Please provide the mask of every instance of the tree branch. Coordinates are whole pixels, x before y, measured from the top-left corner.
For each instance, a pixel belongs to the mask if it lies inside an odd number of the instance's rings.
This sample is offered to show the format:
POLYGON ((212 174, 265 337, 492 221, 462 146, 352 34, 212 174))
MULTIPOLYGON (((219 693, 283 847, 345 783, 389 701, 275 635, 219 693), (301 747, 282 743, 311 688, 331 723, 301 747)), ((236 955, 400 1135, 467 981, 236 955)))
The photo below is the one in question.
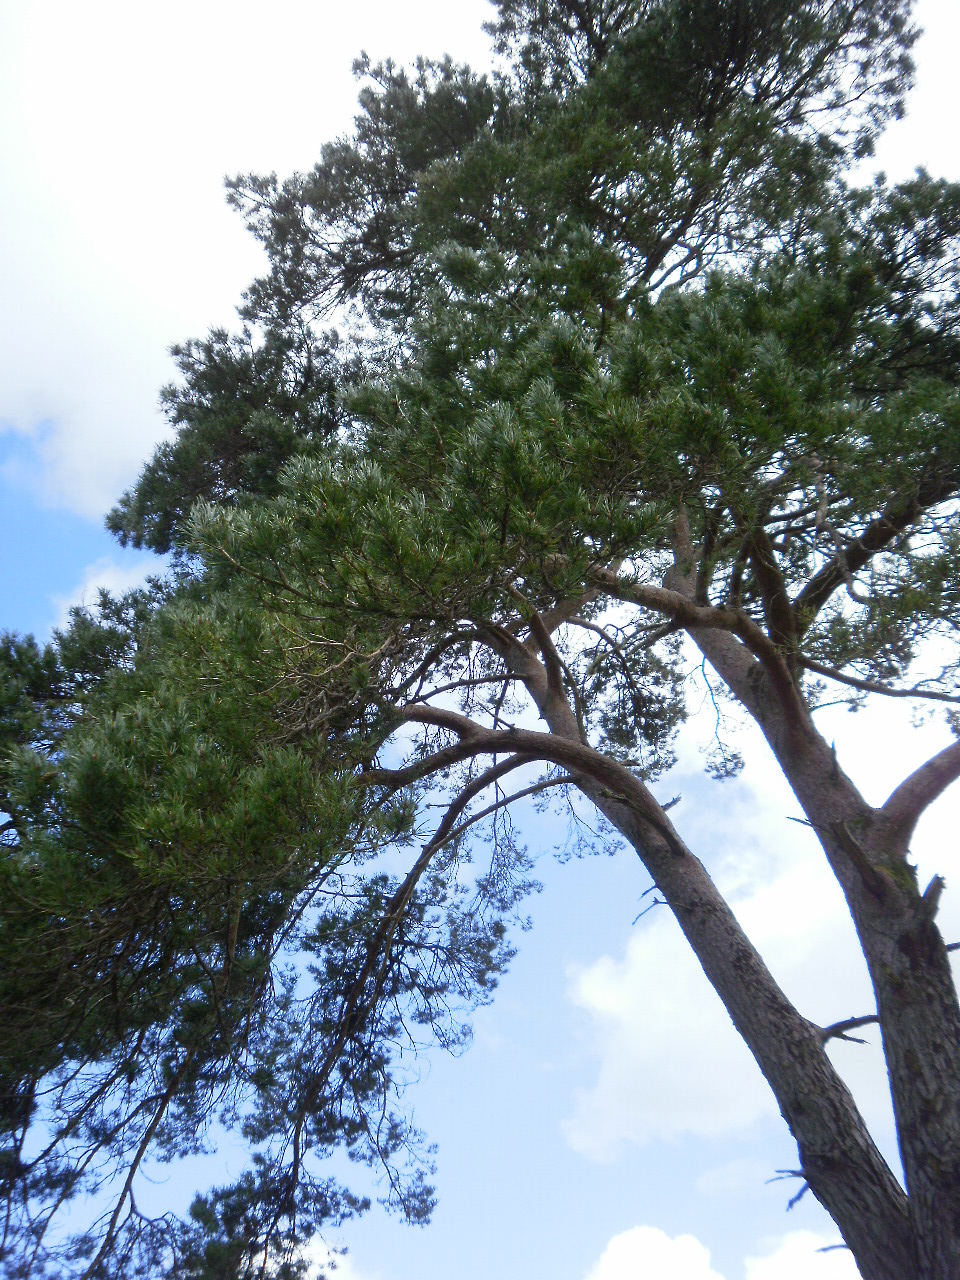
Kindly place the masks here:
POLYGON ((563 665, 551 637, 551 633, 539 612, 513 584, 509 584, 508 590, 512 598, 517 601, 530 627, 530 636, 524 647, 529 651, 538 650, 542 656, 547 677, 549 691, 555 696, 563 697, 563 665))
POLYGON ((440 642, 431 647, 417 665, 394 690, 394 695, 398 696, 404 693, 419 681, 418 697, 428 673, 440 658, 450 649, 461 643, 474 641, 479 638, 474 630, 457 631, 440 642))
MULTIPOLYGON (((470 734, 466 732, 460 735, 461 741, 398 769, 386 769, 374 768, 366 770, 357 776, 357 781, 365 785, 385 785, 396 790, 464 761, 477 752, 470 742, 470 734)), ((413 705, 402 713, 405 720, 420 719, 411 713, 417 708, 413 705)), ((460 717, 478 733, 482 728, 465 717, 460 717)), ((424 723, 436 723, 431 721, 420 720, 424 723)))
POLYGON ((602 792, 631 809, 660 834, 674 853, 685 857, 688 852, 664 814, 662 808, 643 782, 624 765, 576 738, 523 729, 491 730, 485 729, 461 714, 444 708, 414 706, 403 710, 405 720, 445 728, 462 737, 462 749, 471 754, 514 754, 549 762, 568 769, 577 775, 576 785, 597 784, 602 792))
POLYGON ((667 615, 688 631, 725 631, 735 636, 747 651, 759 661, 768 675, 784 709, 793 720, 803 703, 781 652, 760 626, 741 610, 726 606, 698 605, 680 592, 648 583, 630 582, 601 567, 590 569, 590 575, 611 597, 667 615))
POLYGON ((813 576, 795 598, 793 606, 801 635, 807 631, 823 606, 833 594, 911 524, 922 511, 952 496, 960 483, 960 464, 938 466, 936 457, 912 493, 894 494, 879 515, 866 526, 863 532, 813 576))
POLYGON ((875 1014, 853 1017, 834 1023, 819 1030, 824 1044, 832 1038, 836 1038, 857 1043, 867 1043, 860 1038, 849 1036, 848 1032, 870 1024, 879 1024, 879 1017, 875 1014))
POLYGON ((917 769, 894 790, 883 805, 881 811, 893 825, 902 839, 908 840, 923 811, 939 797, 948 786, 960 777, 960 741, 955 741, 929 759, 917 769))
MULTIPOLYGON (((597 597, 598 592, 594 590, 585 592, 577 597, 562 600, 553 608, 544 612, 541 616, 544 627, 551 636, 557 629, 574 616, 580 613, 585 605, 589 605, 597 597)), ((616 561, 614 568, 619 568, 620 561, 616 561)))
POLYGON ((777 561, 775 552, 766 530, 761 527, 755 529, 749 534, 746 544, 747 552, 760 588, 764 614, 771 638, 790 655, 789 661, 793 661, 798 639, 796 616, 788 595, 784 578, 777 561))
POLYGON ((116 1201, 103 1239, 95 1256, 83 1273, 81 1280, 91 1280, 116 1240, 118 1223, 125 1202, 130 1195, 133 1182, 155 1133, 182 1083, 197 1052, 195 1045, 185 1053, 184 1058, 167 1089, 163 1094, 133 1156, 119 1196, 116 1201))
POLYGON ((529 756, 513 755, 506 760, 486 770, 464 788, 448 807, 443 819, 425 849, 431 853, 460 831, 454 831, 454 823, 473 798, 504 775, 530 762, 533 758, 529 756))
POLYGON ((960 696, 933 690, 926 690, 918 686, 902 689, 895 688, 881 683, 852 676, 810 659, 800 656, 799 663, 803 668, 865 692, 872 692, 891 697, 922 698, 956 704, 960 704, 960 696))
MULTIPOLYGON (((499 810, 504 809, 518 800, 539 794, 553 787, 574 784, 577 780, 568 774, 562 774, 555 777, 542 779, 537 782, 487 806, 482 810, 466 819, 447 833, 441 842, 436 834, 432 842, 437 848, 441 843, 458 838, 469 828, 499 810)), ((518 764, 530 761, 515 757, 518 764)))

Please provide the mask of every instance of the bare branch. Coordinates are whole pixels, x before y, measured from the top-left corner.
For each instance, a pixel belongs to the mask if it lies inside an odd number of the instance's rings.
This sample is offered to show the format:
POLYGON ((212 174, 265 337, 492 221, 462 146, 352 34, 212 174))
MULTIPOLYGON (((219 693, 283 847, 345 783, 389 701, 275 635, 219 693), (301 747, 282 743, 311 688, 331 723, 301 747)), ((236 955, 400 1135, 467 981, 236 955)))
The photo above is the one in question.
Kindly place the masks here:
POLYGON ((539 651, 546 674, 548 695, 558 701, 566 702, 564 687, 565 679, 571 691, 581 740, 585 742, 587 737, 581 697, 574 675, 551 639, 553 631, 574 615, 573 611, 581 607, 584 602, 583 597, 566 601, 550 612, 550 622, 528 601, 514 584, 508 584, 508 592, 519 603, 524 614, 528 617, 531 635, 523 644, 529 653, 539 651))
POLYGON ((531 635, 525 646, 529 651, 535 646, 542 656, 547 676, 549 690, 554 696, 563 697, 563 665, 543 618, 512 583, 507 588, 510 594, 519 604, 529 624, 531 635))
POLYGON ((198 1048, 194 1047, 186 1052, 180 1066, 168 1087, 162 1096, 131 1161, 120 1193, 113 1210, 103 1239, 95 1256, 83 1274, 80 1280, 88 1280, 95 1275, 101 1263, 115 1242, 118 1224, 125 1203, 131 1196, 132 1184, 154 1136, 183 1081, 196 1054, 198 1048))
POLYGON ((923 510, 949 498, 955 493, 960 479, 960 465, 939 466, 934 458, 927 473, 911 492, 894 494, 879 515, 866 526, 861 534, 846 547, 842 559, 836 555, 810 579, 794 600, 794 608, 801 634, 809 629, 822 607, 847 578, 869 563, 874 555, 885 548, 916 519, 923 510))
POLYGON ((553 608, 544 612, 541 616, 544 627, 548 634, 552 635, 565 623, 581 612, 584 606, 590 604, 598 595, 598 591, 588 591, 574 599, 562 600, 553 608))
MULTIPOLYGON (((552 787, 572 784, 576 781, 571 775, 563 774, 556 777, 544 779, 491 804, 462 822, 441 840, 436 835, 432 843, 437 847, 441 844, 458 838, 470 827, 478 823, 495 812, 506 808, 518 800, 542 793, 552 787)), ((514 758, 518 764, 530 762, 526 759, 514 758)))
POLYGON ((488 730, 458 713, 444 708, 414 706, 403 711, 404 719, 450 730, 462 738, 462 749, 469 754, 516 754, 553 763, 573 771, 578 786, 598 784, 602 795, 608 795, 631 809, 660 834, 672 851, 679 856, 687 856, 688 852, 669 822, 661 807, 643 782, 624 765, 572 737, 566 738, 555 734, 522 729, 488 730))
MULTIPOLYGON (((366 785, 385 785, 395 789, 399 789, 468 759, 477 750, 469 743, 470 733, 459 734, 461 741, 398 769, 369 768, 357 776, 357 782, 366 785)), ((406 720, 418 720, 423 723, 435 723, 413 713, 427 708, 412 707, 403 713, 406 720)), ((479 732, 481 727, 463 717, 459 717, 479 732)))
POLYGON ((713 630, 731 632, 763 666, 785 709, 793 717, 802 705, 800 696, 793 682, 787 665, 779 649, 756 622, 741 610, 727 606, 699 605, 677 591, 647 583, 627 580, 601 567, 590 569, 590 576, 612 597, 667 615, 688 631, 713 630))
POLYGON ((464 789, 449 806, 437 830, 424 851, 433 852, 450 839, 455 837, 454 825, 457 819, 473 798, 504 775, 532 761, 532 756, 514 755, 508 759, 486 770, 469 784, 464 789))
POLYGON ((461 643, 470 642, 480 639, 478 632, 471 630, 457 631, 432 647, 417 665, 394 690, 394 695, 399 696, 419 682, 418 695, 429 672, 432 668, 447 651, 461 643))
POLYGON ((901 689, 892 687, 881 683, 852 676, 833 668, 801 656, 798 662, 803 668, 862 691, 876 693, 890 697, 917 698, 960 704, 960 696, 933 690, 926 690, 919 686, 901 689))
POLYGON ((850 1036, 848 1032, 870 1024, 878 1024, 879 1020, 876 1014, 853 1017, 834 1023, 819 1030, 824 1044, 832 1038, 836 1038, 857 1043, 867 1043, 861 1038, 850 1036))
POLYGON ((602 638, 606 643, 622 660, 623 656, 621 647, 616 638, 600 625, 577 615, 573 615, 567 620, 571 625, 591 632, 602 638))
POLYGON ((777 562, 775 551, 766 530, 761 527, 751 531, 746 540, 746 550, 760 588, 764 614, 772 640, 790 653, 792 661, 798 638, 796 615, 789 598, 784 577, 777 562))
POLYGON ((835 563, 841 573, 848 595, 854 602, 864 605, 870 604, 870 598, 860 593, 857 589, 842 540, 834 524, 830 519, 827 494, 820 475, 820 462, 816 459, 816 489, 818 500, 816 519, 816 528, 828 532, 835 551, 835 563))
POLYGON ((413 698, 414 701, 425 700, 447 693, 467 689, 473 689, 481 685, 490 684, 502 685, 510 682, 512 678, 507 672, 495 675, 481 676, 471 676, 427 689, 418 689, 413 698))

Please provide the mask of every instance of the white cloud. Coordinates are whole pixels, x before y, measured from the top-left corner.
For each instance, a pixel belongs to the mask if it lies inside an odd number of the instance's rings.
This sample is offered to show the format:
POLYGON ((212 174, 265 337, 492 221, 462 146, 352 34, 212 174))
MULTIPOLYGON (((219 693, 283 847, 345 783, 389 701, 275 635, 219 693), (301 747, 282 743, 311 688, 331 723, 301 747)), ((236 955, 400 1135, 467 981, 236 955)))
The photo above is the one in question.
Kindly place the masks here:
POLYGON ((672 917, 659 907, 656 918, 630 938, 623 961, 606 956, 572 975, 571 1000, 588 1014, 600 1065, 596 1086, 578 1097, 575 1114, 563 1125, 567 1139, 576 1150, 595 1159, 614 1158, 622 1142, 644 1143, 688 1133, 714 1137, 742 1129, 777 1113, 773 1098, 672 917))
POLYGON ((24 449, 15 479, 46 504, 89 516, 100 516, 132 482, 165 429, 157 407, 158 389, 175 375, 166 348, 215 325, 235 326, 241 291, 264 267, 263 253, 223 198, 223 174, 310 169, 325 142, 350 126, 358 93, 350 64, 364 46, 376 57, 452 53, 486 63, 489 40, 479 31, 488 9, 482 0, 419 0, 416 14, 385 0, 340 9, 301 0, 274 0, 269 13, 251 0, 171 0, 164 6, 132 6, 124 0, 38 0, 4 15, 4 40, 0 41, 0 123, 0 168, 5 176, 0 220, 0 426, 32 437, 33 448, 24 449))
MULTIPOLYGON (((587 1015, 587 1041, 599 1060, 595 1085, 579 1095, 564 1133, 577 1151, 596 1159, 611 1159, 623 1143, 643 1144, 684 1134, 711 1137, 746 1130, 777 1114, 773 1098, 665 906, 638 922, 623 954, 603 956, 570 974, 570 1000, 587 1015)), ((800 809, 755 729, 746 728, 742 737, 749 765, 744 778, 720 786, 700 775, 691 731, 682 742, 676 782, 685 799, 674 815, 678 829, 706 864, 774 976, 803 1015, 823 1025, 873 1011, 874 1003, 864 961, 843 896, 810 829, 789 820, 800 809)), ((822 731, 836 741, 840 762, 875 804, 882 801, 896 783, 949 739, 940 722, 915 726, 910 707, 884 702, 856 716, 838 707, 819 714, 822 731)), ((850 1087, 878 1143, 897 1168, 887 1080, 876 1027, 859 1031, 867 1045, 830 1041, 829 1053, 850 1087)), ((921 822, 912 847, 922 885, 937 871, 948 877, 939 923, 949 941, 960 939, 960 896, 948 891, 956 858, 960 788, 954 788, 921 822)))
MULTIPOLYGON (((658 1228, 644 1225, 633 1228, 613 1237, 585 1280, 725 1280, 711 1265, 709 1250, 692 1235, 669 1236, 658 1228)), ((745 1258, 745 1280, 858 1280, 859 1273, 848 1250, 832 1248, 838 1241, 809 1231, 797 1231, 767 1242, 769 1253, 745 1258)))
MULTIPOLYGON (((622 959, 605 956, 571 974, 570 999, 589 1017, 589 1039, 600 1062, 595 1085, 578 1096, 574 1113, 563 1128, 574 1149, 595 1159, 612 1159, 623 1142, 641 1144, 688 1134, 709 1138, 747 1130, 778 1114, 774 1098, 672 917, 663 906, 631 936, 622 959)), ((803 1014, 824 1025, 872 1009, 872 996, 861 953, 843 900, 825 865, 810 853, 798 853, 796 862, 774 880, 732 901, 735 912, 781 985, 803 1014)), ((892 1123, 883 1061, 868 1027, 865 1046, 832 1042, 830 1053, 852 1089, 874 1134, 884 1146, 892 1146, 892 1123)))
POLYGON ((921 29, 921 37, 913 52, 917 70, 915 86, 907 96, 905 118, 890 124, 879 142, 875 156, 864 163, 861 169, 865 182, 876 169, 884 169, 893 181, 901 181, 912 177, 919 165, 938 175, 955 178, 960 167, 960 148, 948 125, 955 111, 955 50, 960 39, 960 13, 954 0, 917 0, 912 15, 921 29))
POLYGON ((844 1248, 834 1248, 840 1237, 827 1238, 808 1231, 798 1231, 787 1234, 771 1252, 761 1257, 747 1257, 745 1261, 745 1280, 859 1280, 860 1274, 849 1251, 844 1248))
POLYGON ((585 1280, 668 1280, 723 1280, 722 1276, 710 1266, 710 1253, 693 1235, 682 1235, 672 1238, 658 1228, 647 1226, 639 1226, 619 1234, 611 1239, 604 1252, 585 1280))
MULTIPOLYGON (((607 955, 571 973, 570 998, 589 1018, 588 1039, 600 1062, 595 1085, 577 1097, 575 1112, 564 1127, 573 1148, 596 1159, 611 1159, 624 1141, 639 1144, 690 1134, 709 1138, 746 1130, 778 1115, 774 1098, 667 908, 661 906, 637 924, 621 959, 607 955)), ((797 805, 761 755, 753 781, 718 785, 691 773, 682 785, 687 799, 676 820, 696 852, 702 852, 738 917, 778 981, 803 1014, 825 1024, 872 1009, 870 987, 846 905, 809 830, 786 821, 797 805)), ((889 1129, 885 1076, 877 1052, 864 1046, 843 1046, 839 1052, 872 1122, 889 1129)))
POLYGON ((116 595, 133 589, 143 584, 148 577, 162 571, 162 562, 155 556, 141 556, 132 563, 120 564, 108 557, 96 561, 87 568, 82 579, 75 589, 65 596, 53 596, 52 601, 58 612, 56 626, 63 627, 68 623, 70 607, 96 604, 99 589, 105 589, 116 595))

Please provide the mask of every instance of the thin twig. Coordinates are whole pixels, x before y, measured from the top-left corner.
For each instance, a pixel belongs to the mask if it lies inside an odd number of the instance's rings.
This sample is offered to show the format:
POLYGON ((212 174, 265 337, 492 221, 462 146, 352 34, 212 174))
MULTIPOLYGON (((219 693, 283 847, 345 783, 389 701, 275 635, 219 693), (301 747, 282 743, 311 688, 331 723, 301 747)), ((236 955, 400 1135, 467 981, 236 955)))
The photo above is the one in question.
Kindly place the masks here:
POLYGON ((960 696, 932 690, 926 690, 918 686, 902 689, 849 675, 802 656, 798 659, 800 667, 865 692, 871 692, 890 697, 920 698, 945 702, 953 704, 960 704, 960 696))
POLYGON ((437 848, 458 838, 466 830, 497 811, 507 808, 516 801, 540 793, 556 786, 573 784, 575 780, 572 776, 565 774, 554 778, 544 779, 512 794, 496 801, 450 830, 441 838, 434 837, 433 845, 437 848))

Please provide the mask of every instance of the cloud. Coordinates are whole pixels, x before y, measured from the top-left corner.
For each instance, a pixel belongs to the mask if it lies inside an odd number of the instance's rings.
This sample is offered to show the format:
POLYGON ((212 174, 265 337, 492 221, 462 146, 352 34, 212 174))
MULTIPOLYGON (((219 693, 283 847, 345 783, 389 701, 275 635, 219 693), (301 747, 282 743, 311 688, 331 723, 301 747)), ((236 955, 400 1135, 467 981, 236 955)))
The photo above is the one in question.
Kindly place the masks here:
POLYGON ((660 907, 657 918, 630 939, 623 961, 606 956, 572 974, 570 999, 589 1016, 590 1034, 601 1060, 596 1086, 578 1096, 575 1115, 564 1124, 565 1137, 579 1153, 601 1160, 614 1158, 622 1142, 645 1143, 689 1133, 712 1138, 748 1127, 777 1112, 773 1098, 673 919, 660 907))
MULTIPOLYGON (((659 907, 637 923, 624 951, 570 971, 569 999, 585 1016, 585 1040, 599 1061, 594 1085, 577 1095, 573 1114, 562 1127, 576 1151, 598 1160, 614 1159, 623 1143, 642 1145, 687 1134, 709 1138, 750 1131, 778 1114, 773 1097, 666 907, 659 907)), ((685 800, 676 813, 677 826, 705 863, 773 975, 802 1014, 821 1025, 872 1012, 875 1006, 866 968, 844 898, 809 828, 788 820, 800 811, 764 745, 747 729, 748 775, 722 787, 699 774, 689 738, 682 745, 678 781, 685 800)), ((822 730, 836 742, 841 763, 866 787, 871 802, 879 802, 896 782, 944 744, 946 730, 938 721, 916 726, 907 707, 886 705, 856 716, 836 707, 820 715, 822 730)), ((876 1141, 894 1168, 899 1167, 886 1072, 876 1027, 860 1030, 865 1045, 831 1041, 827 1051, 852 1091, 876 1141)), ((922 820, 911 848, 923 886, 935 872, 951 873, 960 814, 960 787, 922 820)), ((960 938, 960 896, 946 893, 938 922, 949 941, 960 938)))
MULTIPOLYGON (((748 1130, 777 1115, 774 1099, 667 909, 660 906, 637 923, 624 951, 570 971, 569 999, 585 1016, 585 1040, 599 1061, 594 1085, 579 1094, 563 1130, 574 1149, 597 1160, 613 1159, 623 1143, 644 1144, 688 1134, 709 1138, 748 1130)), ((790 820, 801 810, 755 729, 745 728, 742 742, 750 764, 745 777, 721 786, 701 775, 693 727, 680 742, 680 765, 670 781, 685 797, 675 816, 679 830, 703 860, 777 981, 802 1014, 821 1025, 872 1012, 875 1006, 866 968, 844 898, 810 829, 790 820)), ((877 804, 896 782, 944 744, 948 733, 938 720, 917 726, 911 708, 885 703, 857 716, 835 707, 818 714, 823 733, 836 741, 840 762, 877 804)), ((876 1027, 861 1030, 865 1045, 831 1041, 827 1050, 855 1096, 871 1132, 894 1167, 898 1167, 886 1073, 876 1027)), ((922 820, 911 847, 922 886, 936 871, 950 876, 960 815, 960 787, 922 820)), ((946 893, 938 922, 949 941, 960 937, 960 897, 946 893)))
MULTIPOLYGON (((644 1225, 632 1228, 613 1237, 585 1280, 671 1280, 726 1280, 710 1263, 710 1252, 693 1235, 685 1234, 672 1238, 658 1228, 644 1225)), ((859 1273, 848 1250, 832 1248, 838 1241, 809 1231, 795 1231, 768 1243, 769 1253, 745 1259, 745 1280, 858 1280, 859 1273)))
POLYGON ((275 0, 269 21, 254 0, 213 0, 203 5, 174 0, 158 8, 108 0, 79 6, 69 0, 52 0, 11 15, 0 51, 0 119, 18 122, 0 141, 4 172, 3 233, 0 239, 0 426, 32 437, 34 446, 17 479, 46 505, 99 517, 132 482, 166 429, 157 405, 158 389, 176 374, 166 348, 214 325, 237 326, 234 308, 244 287, 265 268, 264 254, 223 198, 223 173, 306 170, 318 159, 319 143, 349 126, 358 93, 350 65, 360 49, 405 60, 420 54, 450 53, 485 62, 489 40, 479 30, 486 15, 484 0, 421 0, 416 22, 402 6, 375 0, 334 13, 332 6, 275 0))
POLYGON ((638 1226, 613 1237, 598 1261, 588 1274, 586 1280, 658 1280, 668 1277, 672 1280, 725 1280, 722 1276, 710 1266, 710 1253, 693 1235, 682 1235, 672 1238, 661 1230, 651 1226, 638 1226))
POLYGON ((108 557, 97 560, 85 570, 83 578, 73 590, 66 595, 53 596, 52 600, 58 612, 56 626, 62 628, 68 624, 70 608, 77 606, 89 606, 96 603, 99 590, 104 588, 116 596, 144 584, 148 577, 162 571, 162 562, 155 556, 140 556, 131 563, 120 564, 108 557))
POLYGON ((123 281, 110 281, 77 246, 68 246, 55 228, 37 228, 33 210, 13 203, 8 243, 0 249, 0 282, 8 305, 0 309, 0 431, 20 436, 13 458, 4 467, 4 477, 45 505, 89 517, 100 516, 133 480, 165 430, 157 393, 174 372, 166 347, 183 332, 175 322, 125 294, 123 281))
POLYGON ((859 1272, 848 1249, 832 1247, 839 1243, 839 1237, 830 1239, 808 1231, 789 1232, 771 1252, 761 1257, 747 1257, 745 1261, 745 1280, 859 1280, 859 1272))

